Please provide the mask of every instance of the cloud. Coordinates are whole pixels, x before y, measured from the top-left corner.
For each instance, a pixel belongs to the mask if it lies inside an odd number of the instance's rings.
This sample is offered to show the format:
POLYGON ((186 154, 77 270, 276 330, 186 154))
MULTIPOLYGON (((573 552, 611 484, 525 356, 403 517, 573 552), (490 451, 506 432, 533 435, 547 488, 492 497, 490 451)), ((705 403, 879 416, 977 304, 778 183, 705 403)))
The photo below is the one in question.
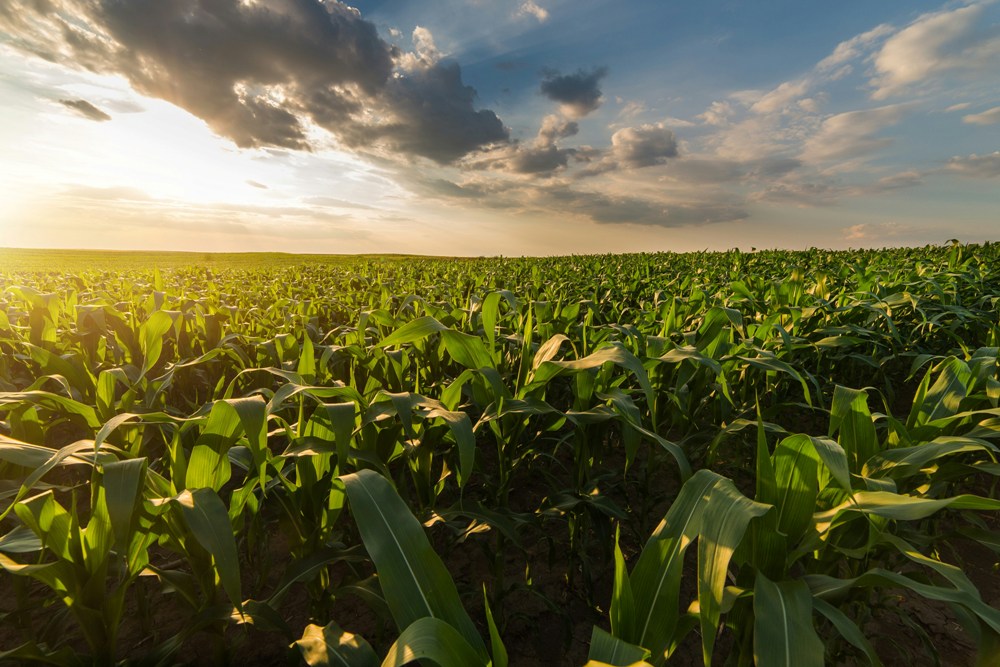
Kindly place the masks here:
POLYGON ((247 180, 246 183, 251 186, 255 188, 262 189, 270 189, 267 185, 254 180, 247 180))
POLYGON ((803 207, 821 207, 834 205, 843 199, 877 195, 896 190, 917 186, 923 184, 923 174, 915 171, 906 171, 880 178, 874 182, 847 184, 828 179, 818 182, 814 182, 793 178, 770 184, 763 189, 752 193, 749 198, 753 201, 764 201, 788 204, 803 207))
POLYGON ((705 124, 713 126, 722 126, 728 124, 730 117, 734 112, 732 105, 728 102, 722 101, 713 101, 710 105, 703 113, 698 115, 697 118, 703 121, 705 124))
POLYGON ((553 145, 518 150, 510 160, 509 165, 510 170, 520 174, 538 174, 549 173, 566 167, 569 159, 575 151, 571 149, 561 149, 553 145))
POLYGON ((566 168, 571 157, 577 153, 576 149, 558 148, 558 140, 576 135, 579 131, 579 124, 555 114, 551 114, 544 117, 537 135, 531 144, 527 145, 516 143, 498 146, 494 151, 485 154, 478 159, 466 160, 462 166, 471 171, 493 170, 525 175, 540 175, 546 178, 559 170, 566 168))
POLYGON ((607 75, 607 68, 601 67, 588 72, 582 69, 572 74, 562 75, 555 71, 548 71, 540 85, 541 92, 548 98, 561 104, 562 111, 565 115, 576 118, 584 116, 597 109, 602 101, 602 93, 599 86, 601 79, 607 75))
POLYGON ((785 82, 766 94, 751 106, 751 111, 759 114, 774 113, 784 109, 801 98, 809 90, 809 82, 805 80, 790 82, 785 82))
POLYGON ((412 34, 412 40, 415 52, 403 54, 399 59, 399 65, 404 70, 413 70, 432 66, 438 62, 442 56, 437 46, 430 30, 420 26, 416 26, 412 34))
POLYGON ((872 93, 873 99, 884 99, 899 94, 909 87, 946 72, 973 71, 987 71, 1000 65, 1000 30, 984 21, 985 3, 980 2, 948 11, 925 14, 887 40, 874 58, 875 75, 871 82, 875 89, 872 93))
POLYGON ((672 158, 678 155, 677 139, 673 132, 660 124, 648 124, 637 127, 626 128, 619 130, 612 135, 612 144, 611 153, 618 164, 628 168, 636 168, 647 167, 664 163, 668 158, 672 158))
POLYGON ((631 119, 648 111, 648 107, 643 103, 639 101, 630 101, 626 102, 620 98, 615 99, 620 104, 624 104, 617 117, 621 119, 631 119))
POLYGON ((745 219, 749 215, 742 207, 734 204, 707 202, 669 202, 631 196, 620 196, 590 191, 582 191, 565 187, 546 190, 541 193, 541 197, 548 207, 567 213, 581 215, 601 224, 631 224, 664 227, 676 227, 692 225, 700 225, 745 219))
POLYGON ((359 11, 336 0, 269 0, 260 3, 237 0, 179 0, 151 3, 74 0, 10 0, 0 5, 0 22, 16 48, 74 68, 125 77, 137 92, 173 103, 205 121, 213 131, 243 147, 278 147, 310 151, 315 146, 310 125, 325 128, 344 144, 359 150, 374 150, 400 158, 423 156, 439 162, 452 161, 496 141, 507 141, 507 130, 493 112, 474 108, 475 91, 463 83, 458 63, 443 63, 429 31, 419 27, 413 32, 414 53, 404 53, 380 37, 374 24, 363 19, 359 11))
POLYGON ((869 50, 872 44, 893 33, 894 29, 886 24, 882 24, 872 29, 843 42, 839 43, 832 53, 817 64, 816 69, 821 72, 841 71, 840 69, 869 50))
POLYGON ((805 162, 822 162, 855 158, 877 151, 891 145, 892 139, 874 136, 881 130, 898 122, 908 109, 908 105, 897 104, 870 109, 837 114, 824 120, 816 133, 807 140, 803 146, 801 157, 805 162))
POLYGON ((562 118, 557 115, 551 114, 544 117, 536 139, 536 144, 540 146, 551 146, 559 139, 576 135, 579 131, 579 124, 574 121, 570 121, 562 118))
POLYGON ((972 104, 968 102, 959 103, 952 105, 948 107, 943 111, 947 112, 953 112, 963 110, 968 108, 972 106, 972 104))
POLYGON ((963 122, 968 124, 983 125, 990 125, 1000 123, 1000 105, 976 114, 966 115, 962 117, 963 122))
POLYGON ((450 163, 467 154, 497 142, 507 142, 510 133, 493 111, 474 109, 475 89, 463 84, 460 68, 456 62, 444 61, 430 67, 393 78, 380 95, 388 121, 375 124, 359 124, 354 126, 347 137, 349 144, 358 147, 385 142, 390 149, 427 157, 441 164, 450 163))
POLYGON ((975 154, 963 157, 952 157, 947 164, 947 169, 962 175, 983 178, 991 178, 1000 177, 1000 150, 989 154, 980 156, 975 154))
POLYGON ((536 4, 533 0, 528 0, 520 4, 516 16, 532 16, 540 23, 545 22, 549 17, 549 12, 545 9, 536 4))
POLYGON ((86 100, 79 99, 75 100, 61 99, 59 103, 80 115, 94 121, 102 122, 111 120, 111 116, 98 108, 86 100))

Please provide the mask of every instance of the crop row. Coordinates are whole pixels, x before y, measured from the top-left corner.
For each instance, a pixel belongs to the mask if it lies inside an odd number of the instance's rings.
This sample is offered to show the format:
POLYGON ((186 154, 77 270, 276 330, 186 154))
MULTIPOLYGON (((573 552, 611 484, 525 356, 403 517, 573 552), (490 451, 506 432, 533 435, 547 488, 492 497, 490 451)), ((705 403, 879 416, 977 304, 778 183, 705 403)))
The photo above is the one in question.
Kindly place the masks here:
MULTIPOLYGON (((5 600, 0 660, 85 664, 303 660, 310 664, 527 664, 551 638, 525 636, 524 621, 560 614, 568 638, 553 660, 625 665, 696 659, 710 665, 721 650, 733 664, 800 665, 896 659, 868 635, 889 590, 947 607, 984 665, 1000 652, 1000 611, 986 603, 959 559, 964 546, 1000 551, 995 519, 1000 429, 1000 246, 951 245, 897 251, 716 253, 516 259, 386 261, 364 258, 338 264, 214 271, 205 269, 0 273, 0 586, 5 600), (572 642, 581 631, 589 648, 573 653, 572 642)), ((928 646, 902 646, 920 660, 941 650, 924 631, 928 646)))

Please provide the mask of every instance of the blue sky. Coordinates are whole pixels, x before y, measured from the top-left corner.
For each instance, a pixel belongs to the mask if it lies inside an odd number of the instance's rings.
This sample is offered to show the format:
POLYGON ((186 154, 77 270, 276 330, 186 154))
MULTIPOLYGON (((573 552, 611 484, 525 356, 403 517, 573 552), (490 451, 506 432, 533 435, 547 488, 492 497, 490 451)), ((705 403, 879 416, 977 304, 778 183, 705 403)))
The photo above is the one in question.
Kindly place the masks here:
POLYGON ((332 0, 9 0, 0 9, 0 139, 0 220, 7 246, 31 246, 507 255, 745 247, 860 247, 1000 239, 1000 5, 996 2, 630 2, 595 0, 447 0, 361 2, 352 7, 332 0))

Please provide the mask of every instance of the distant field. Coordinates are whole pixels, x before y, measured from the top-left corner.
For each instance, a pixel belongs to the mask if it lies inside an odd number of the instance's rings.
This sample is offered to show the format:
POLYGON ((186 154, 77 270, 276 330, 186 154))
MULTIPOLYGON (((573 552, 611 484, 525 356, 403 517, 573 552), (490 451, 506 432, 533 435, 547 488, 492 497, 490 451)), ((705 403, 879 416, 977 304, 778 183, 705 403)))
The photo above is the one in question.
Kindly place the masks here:
POLYGON ((153 251, 25 249, 11 248, 0 248, 0 271, 59 272, 76 272, 90 270, 136 270, 157 268, 168 269, 197 266, 224 269, 253 269, 274 268, 306 264, 343 265, 358 259, 379 257, 388 260, 402 260, 414 257, 409 255, 346 255, 324 254, 297 254, 269 252, 227 253, 153 251))

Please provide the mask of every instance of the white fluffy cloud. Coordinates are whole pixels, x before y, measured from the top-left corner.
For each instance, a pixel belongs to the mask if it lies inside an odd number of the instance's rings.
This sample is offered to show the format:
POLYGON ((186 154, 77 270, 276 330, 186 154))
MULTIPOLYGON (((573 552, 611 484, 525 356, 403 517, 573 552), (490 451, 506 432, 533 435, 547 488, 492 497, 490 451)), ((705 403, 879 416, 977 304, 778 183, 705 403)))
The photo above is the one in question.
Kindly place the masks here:
POLYGON ((873 99, 885 99, 898 94, 937 75, 961 71, 985 71, 1000 66, 1000 30, 995 26, 984 25, 985 3, 981 2, 956 9, 923 15, 887 40, 874 58, 875 75, 871 82, 875 88, 872 94, 873 99))
POLYGON ((823 121, 817 133, 808 139, 803 146, 801 157, 804 161, 814 163, 857 158, 888 146, 893 142, 890 138, 876 136, 879 131, 902 120, 908 105, 896 104, 865 110, 848 112, 834 115, 823 121))

